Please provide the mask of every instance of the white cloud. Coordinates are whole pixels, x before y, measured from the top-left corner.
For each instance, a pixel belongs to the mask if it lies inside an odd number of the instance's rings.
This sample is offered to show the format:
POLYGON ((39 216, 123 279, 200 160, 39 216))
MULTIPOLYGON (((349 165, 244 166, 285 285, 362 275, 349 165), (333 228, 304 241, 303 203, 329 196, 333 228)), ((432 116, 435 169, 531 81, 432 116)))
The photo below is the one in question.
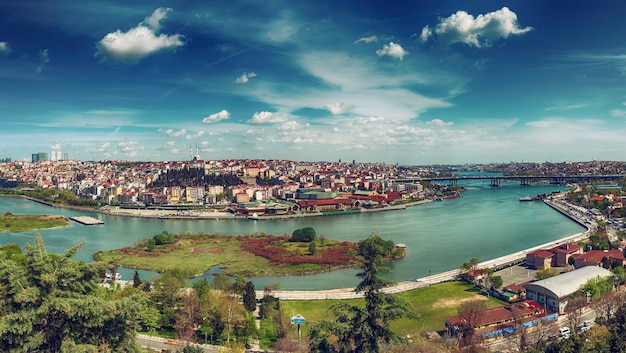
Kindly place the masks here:
POLYGON ((9 46, 8 42, 0 42, 0 55, 4 55, 8 54, 11 50, 10 46, 9 46))
POLYGON ((192 140, 197 139, 203 136, 205 133, 205 132, 201 130, 194 134, 189 134, 185 136, 186 140, 192 140))
POLYGON ((290 131, 297 130, 301 128, 301 125, 296 121, 290 121, 286 122, 280 126, 278 128, 279 131, 290 131))
POLYGON ((98 44, 98 50, 94 56, 100 57, 104 60, 112 60, 127 63, 135 63, 148 56, 163 50, 173 50, 185 44, 183 40, 184 36, 180 34, 169 35, 161 34, 157 36, 157 32, 160 27, 160 21, 172 10, 161 8, 155 11, 152 16, 146 19, 147 25, 142 23, 126 32, 119 30, 107 34, 98 44))
POLYGON ((362 42, 364 43, 368 43, 377 42, 378 40, 377 36, 375 35, 371 35, 373 36, 363 37, 362 37, 355 41, 354 44, 357 44, 362 42))
POLYGON ((231 113, 226 110, 219 111, 221 112, 216 113, 204 118, 202 121, 203 123, 207 123, 207 124, 219 122, 219 121, 229 119, 231 115, 229 114, 231 113))
POLYGON ((435 29, 436 34, 443 44, 448 45, 456 43, 462 43, 479 48, 485 46, 489 46, 494 42, 500 39, 504 39, 512 35, 520 35, 531 31, 532 27, 519 28, 517 21, 517 15, 506 7, 502 9, 475 17, 464 11, 458 11, 454 14, 446 18, 442 19, 435 29))
POLYGON ((342 102, 339 103, 329 104, 323 107, 327 110, 332 114, 335 115, 339 115, 344 113, 352 109, 354 107, 352 106, 348 106, 346 105, 342 102))
POLYGON ((287 119, 284 115, 265 111, 264 111, 254 113, 253 117, 247 122, 253 124, 257 124, 274 123, 283 122, 287 119))
POLYGON ((41 73, 45 65, 50 62, 49 53, 49 49, 45 49, 39 53, 40 64, 39 65, 36 69, 37 74, 38 73, 41 73))
POLYGON ((238 84, 244 84, 249 82, 249 79, 257 76, 255 72, 252 72, 248 73, 244 73, 235 80, 235 83, 238 84))
POLYGON ((183 136, 186 134, 186 129, 182 129, 178 131, 176 131, 172 129, 169 129, 165 131, 165 134, 171 137, 175 138, 183 136))
POLYGON ((388 43, 390 44, 385 44, 382 49, 377 49, 376 54, 380 57, 387 56, 401 60, 402 60, 404 56, 408 54, 408 52, 403 49, 399 44, 392 42, 388 43))
POLYGON ((105 143, 98 145, 96 148, 97 151, 102 152, 107 151, 110 146, 110 144, 109 142, 105 142, 105 143))
POLYGON ((159 32, 159 31, 161 27, 160 21, 164 19, 172 10, 171 8, 159 8, 155 10, 151 16, 144 19, 144 23, 146 23, 150 28, 154 30, 154 32, 159 32))
POLYGON ((626 117, 626 110, 616 109, 612 110, 611 109, 610 113, 612 117, 619 118, 626 117))
POLYGON ((431 29, 428 25, 424 27, 423 28, 419 37, 421 42, 426 42, 432 35, 432 31, 431 29))
POLYGON ((444 122, 443 120, 439 119, 433 119, 425 123, 429 126, 438 127, 447 126, 451 126, 455 123, 451 122, 444 122))

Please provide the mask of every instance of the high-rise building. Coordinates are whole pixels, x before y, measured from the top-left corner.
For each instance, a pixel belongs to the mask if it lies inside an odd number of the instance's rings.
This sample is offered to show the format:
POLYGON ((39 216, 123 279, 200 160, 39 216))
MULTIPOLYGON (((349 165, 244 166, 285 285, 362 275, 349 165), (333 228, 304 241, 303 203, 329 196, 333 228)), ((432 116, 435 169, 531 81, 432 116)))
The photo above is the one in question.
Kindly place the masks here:
POLYGON ((44 161, 48 160, 47 153, 45 152, 38 152, 40 153, 32 154, 32 162, 35 162, 44 161))

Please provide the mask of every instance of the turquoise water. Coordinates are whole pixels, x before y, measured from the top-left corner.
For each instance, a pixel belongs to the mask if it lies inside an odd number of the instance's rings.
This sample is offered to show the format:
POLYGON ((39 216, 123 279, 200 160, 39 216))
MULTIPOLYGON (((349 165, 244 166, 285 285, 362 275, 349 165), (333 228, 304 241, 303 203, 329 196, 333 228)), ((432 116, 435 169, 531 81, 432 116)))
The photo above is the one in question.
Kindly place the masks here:
MULTIPOLYGON (((320 217, 274 221, 212 220, 164 220, 131 218, 53 208, 22 199, 0 198, 0 213, 11 212, 15 214, 61 214, 66 216, 89 215, 104 221, 105 225, 87 226, 74 223, 68 228, 16 233, 0 233, 0 243, 32 243, 36 232, 41 233, 49 253, 60 253, 79 242, 85 242, 75 259, 89 262, 96 251, 131 246, 138 239, 151 237, 164 230, 171 232, 199 232, 237 235, 261 232, 278 235, 290 234, 296 229, 308 226, 315 228, 318 234, 331 239, 357 241, 375 232, 383 238, 407 245, 407 256, 390 264, 392 272, 386 276, 397 281, 405 281, 456 268, 471 257, 484 261, 581 232, 583 228, 541 202, 518 202, 519 197, 553 192, 564 188, 550 185, 536 185, 525 189, 514 183, 503 183, 501 189, 490 189, 487 182, 473 181, 463 185, 468 189, 461 198, 410 207, 404 210, 331 217, 320 217)), ((348 269, 308 276, 294 276, 252 279, 258 289, 269 283, 280 282, 282 289, 308 290, 350 287, 356 285, 355 270, 348 269)), ((125 279, 132 278, 132 270, 121 271, 125 279)), ((152 273, 140 271, 141 278, 151 277, 152 273)))

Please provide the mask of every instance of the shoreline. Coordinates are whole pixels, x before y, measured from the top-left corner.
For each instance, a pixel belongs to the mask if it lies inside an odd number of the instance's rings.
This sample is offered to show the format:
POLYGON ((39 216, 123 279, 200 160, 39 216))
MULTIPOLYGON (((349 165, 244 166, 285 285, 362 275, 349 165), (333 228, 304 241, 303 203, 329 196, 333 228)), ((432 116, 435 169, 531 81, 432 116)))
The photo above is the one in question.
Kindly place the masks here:
MULTIPOLYGON (((482 262, 478 264, 478 268, 490 268, 494 270, 524 262, 526 254, 537 250, 549 248, 571 242, 575 242, 587 239, 591 233, 595 230, 595 227, 589 225, 568 210, 555 204, 553 200, 545 200, 546 205, 561 213, 587 229, 586 231, 578 233, 516 252, 482 262)), ((313 291, 276 291, 273 295, 282 300, 330 300, 356 299, 363 298, 363 293, 358 293, 354 292, 354 288, 340 288, 336 289, 313 291)), ((402 281, 393 286, 384 288, 382 291, 388 294, 395 294, 416 289, 423 288, 436 284, 451 281, 456 279, 458 275, 458 270, 457 269, 419 278, 413 281, 402 281)), ((257 298, 263 298, 263 291, 256 291, 257 298)))
MULTIPOLYGON (((584 222, 566 209, 554 204, 554 200, 543 200, 546 205, 587 229, 583 232, 568 236, 530 248, 479 263, 478 266, 482 268, 499 268, 523 262, 527 253, 544 248, 553 247, 568 242, 586 239, 594 228, 584 222)), ((361 298, 363 293, 355 293, 353 288, 339 288, 330 290, 308 291, 277 291, 274 295, 283 300, 313 300, 336 299, 348 299, 361 298)), ((159 213, 168 212, 164 210, 124 210, 124 212, 112 212, 90 209, 85 211, 107 214, 118 216, 162 219, 185 219, 189 220, 202 219, 210 219, 219 220, 223 219, 248 220, 247 216, 237 216, 220 212, 208 212, 204 217, 190 216, 167 217, 159 213), (133 214, 125 211, 138 211, 133 214)), ((408 281, 401 281, 394 286, 383 289, 384 293, 397 293, 425 287, 434 284, 454 280, 458 273, 456 269, 408 281)), ((431 202, 434 200, 421 200, 415 202, 399 205, 392 209, 383 209, 369 210, 362 213, 390 210, 398 210, 417 205, 431 202)), ((65 205, 56 205, 26 197, 24 198, 54 207, 65 207, 65 205)), ((276 217, 281 220, 289 217, 303 217, 299 215, 284 215, 276 217)), ((262 297, 263 291, 257 291, 257 297, 262 297)), ((320 216, 324 214, 320 213, 309 216, 320 216)), ((111 206, 104 206, 105 210, 111 206)))
POLYGON ((114 216, 161 219, 162 220, 172 219, 183 220, 254 220, 284 220, 294 218, 321 217, 322 216, 339 216, 364 213, 393 211, 406 209, 406 208, 429 203, 434 201, 430 199, 424 200, 419 200, 398 205, 393 205, 382 208, 368 209, 363 208, 349 212, 343 211, 328 213, 321 212, 278 215, 252 217, 248 215, 240 215, 216 210, 208 211, 196 210, 188 211, 190 214, 182 214, 168 210, 138 209, 122 209, 115 206, 104 206, 96 210, 90 211, 114 216))

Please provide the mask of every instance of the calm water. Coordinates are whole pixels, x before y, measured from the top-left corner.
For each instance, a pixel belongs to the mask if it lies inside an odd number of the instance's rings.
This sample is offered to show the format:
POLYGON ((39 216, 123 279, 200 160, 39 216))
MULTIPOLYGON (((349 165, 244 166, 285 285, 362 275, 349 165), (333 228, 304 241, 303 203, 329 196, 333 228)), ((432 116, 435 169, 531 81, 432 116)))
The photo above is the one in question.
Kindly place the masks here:
MULTIPOLYGON (((53 208, 26 200, 0 197, 0 213, 11 212, 15 214, 61 214, 67 216, 88 215, 106 222, 99 226, 85 226, 73 222, 69 228, 45 230, 20 233, 0 233, 0 243, 32 244, 36 232, 41 233, 49 253, 61 253, 77 243, 85 242, 75 259, 89 262, 93 253, 99 250, 113 249, 132 245, 137 239, 148 238, 164 230, 171 232, 200 232, 236 235, 260 232, 279 235, 290 234, 296 229, 308 226, 315 228, 318 234, 330 239, 357 241, 375 232, 383 238, 407 245, 407 257, 390 264, 393 271, 388 277, 397 281, 413 280, 427 275, 454 269, 473 256, 484 261, 583 231, 582 227, 540 202, 518 202, 519 197, 553 192, 564 188, 547 185, 538 185, 528 188, 521 188, 515 183, 504 183, 500 189, 490 189, 488 181, 463 184, 468 189, 461 198, 411 207, 405 210, 331 217, 320 217, 274 221, 212 220, 163 220, 131 218, 53 208)), ((308 290, 350 287, 356 285, 355 270, 348 269, 310 276, 295 276, 254 279, 256 288, 262 288, 266 283, 279 282, 283 289, 308 290)), ((121 271, 125 279, 132 279, 132 270, 121 271)), ((150 278, 150 272, 139 272, 142 278, 150 278)))

